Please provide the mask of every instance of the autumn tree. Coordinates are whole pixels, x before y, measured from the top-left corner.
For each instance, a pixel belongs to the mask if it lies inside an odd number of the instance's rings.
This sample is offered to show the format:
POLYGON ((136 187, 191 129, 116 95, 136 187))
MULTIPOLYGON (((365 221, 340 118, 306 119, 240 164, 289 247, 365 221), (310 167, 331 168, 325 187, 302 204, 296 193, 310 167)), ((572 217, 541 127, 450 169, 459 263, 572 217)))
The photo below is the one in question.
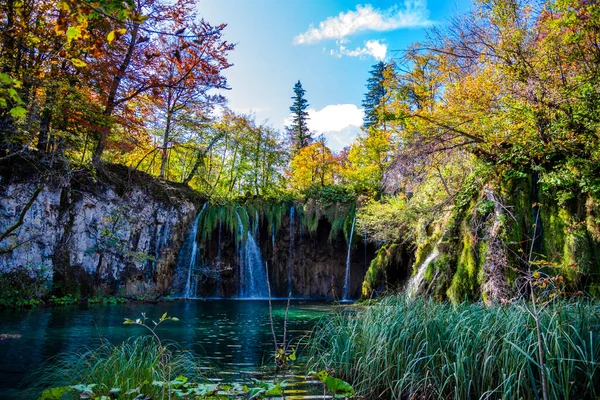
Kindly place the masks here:
MULTIPOLYGON (((197 25, 192 24, 194 17, 193 9, 194 3, 188 0, 181 0, 174 3, 168 3, 157 0, 141 0, 135 3, 134 16, 130 22, 110 31, 107 36, 109 43, 103 53, 99 53, 93 64, 95 70, 100 72, 94 82, 103 106, 103 114, 106 119, 106 125, 98 130, 97 143, 92 159, 94 164, 98 164, 108 142, 112 122, 116 120, 121 124, 136 122, 127 117, 136 114, 130 110, 130 103, 142 94, 167 88, 174 82, 168 80, 168 74, 160 74, 164 69, 165 58, 173 58, 182 66, 196 70, 198 66, 214 68, 216 64, 222 64, 224 55, 232 48, 220 40, 220 35, 224 25, 214 27, 204 21, 197 25), (190 55, 194 51, 202 56, 194 62, 189 63, 190 55), (181 58, 182 46, 188 49, 185 61, 181 58), (206 60, 219 60, 215 64, 206 60)), ((191 76, 190 71, 182 71, 173 75, 176 82, 183 76, 191 76)), ((216 76, 220 70, 224 67, 218 67, 216 76)), ((210 82, 203 83, 210 86, 210 82)), ((212 74, 205 70, 208 75, 212 74)))
POLYGON ((304 96, 306 91, 304 90, 300 81, 298 81, 294 87, 294 96, 292 97, 293 103, 289 110, 292 114, 292 124, 287 128, 293 151, 297 151, 309 145, 314 140, 307 124, 309 118, 307 110, 309 105, 304 96))
POLYGON ((191 22, 186 26, 177 25, 170 27, 169 31, 182 32, 178 35, 161 35, 158 40, 158 52, 162 54, 157 66, 156 77, 164 87, 152 89, 148 98, 151 103, 147 115, 154 125, 162 131, 160 178, 165 177, 165 169, 170 148, 186 138, 184 134, 178 134, 178 129, 183 127, 181 116, 188 122, 193 118, 200 125, 208 121, 214 106, 225 102, 225 98, 213 89, 227 89, 227 81, 221 74, 222 70, 230 66, 227 60, 227 54, 234 46, 221 40, 221 30, 211 35, 203 35, 207 25, 202 21, 200 25, 191 22))
POLYGON ((303 190, 313 186, 317 186, 321 187, 337 183, 337 178, 339 171, 339 165, 338 161, 327 146, 325 138, 321 135, 318 140, 311 144, 300 149, 293 157, 290 164, 289 177, 291 186, 296 189, 303 190))

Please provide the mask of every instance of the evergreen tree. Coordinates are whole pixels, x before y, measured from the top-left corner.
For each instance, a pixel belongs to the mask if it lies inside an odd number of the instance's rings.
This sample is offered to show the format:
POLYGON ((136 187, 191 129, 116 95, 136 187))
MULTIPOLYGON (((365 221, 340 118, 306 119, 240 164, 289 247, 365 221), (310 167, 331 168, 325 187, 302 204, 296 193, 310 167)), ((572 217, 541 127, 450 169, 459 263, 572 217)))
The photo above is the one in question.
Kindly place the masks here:
POLYGON ((309 120, 307 109, 309 105, 307 101, 304 97, 305 92, 300 81, 298 81, 294 87, 294 91, 295 95, 291 98, 293 101, 293 105, 289 108, 293 115, 292 125, 287 128, 291 141, 293 150, 297 151, 311 144, 313 140, 312 135, 308 128, 307 124, 308 118, 309 120))
POLYGON ((380 108, 385 95, 384 78, 384 72, 389 66, 383 62, 380 62, 372 66, 369 79, 367 81, 367 88, 368 92, 365 94, 365 98, 362 103, 365 111, 364 122, 364 128, 378 127, 382 117, 381 118, 380 108))

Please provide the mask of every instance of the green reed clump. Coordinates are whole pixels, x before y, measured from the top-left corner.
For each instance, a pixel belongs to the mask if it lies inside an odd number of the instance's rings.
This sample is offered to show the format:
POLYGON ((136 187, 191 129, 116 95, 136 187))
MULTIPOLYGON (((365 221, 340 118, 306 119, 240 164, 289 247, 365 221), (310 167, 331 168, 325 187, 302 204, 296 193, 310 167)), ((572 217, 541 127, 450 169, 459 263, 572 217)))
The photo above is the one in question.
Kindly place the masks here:
MULTIPOLYGON (((542 391, 540 369, 536 356, 537 344, 534 321, 518 303, 501 306, 487 307, 480 303, 463 303, 458 305, 421 298, 410 300, 400 294, 384 298, 373 305, 340 312, 322 323, 313 333, 310 346, 312 369, 333 368, 337 375, 351 382, 360 394, 370 398, 402 399, 407 398, 452 399, 532 399, 541 398, 542 391)), ((558 301, 544 310, 540 318, 549 396, 556 399, 596 399, 600 394, 600 304, 585 299, 574 301, 558 301)))
POLYGON ((143 393, 157 399, 163 398, 165 391, 161 386, 151 384, 156 381, 163 382, 168 382, 182 375, 190 379, 197 379, 201 377, 198 360, 188 351, 179 348, 175 345, 171 344, 165 346, 151 336, 131 338, 119 345, 113 345, 106 340, 99 348, 76 354, 67 354, 53 360, 30 378, 35 387, 43 389, 73 385, 95 385, 96 394, 107 394, 111 389, 116 388, 120 389, 120 399, 134 399, 139 392, 143 393))

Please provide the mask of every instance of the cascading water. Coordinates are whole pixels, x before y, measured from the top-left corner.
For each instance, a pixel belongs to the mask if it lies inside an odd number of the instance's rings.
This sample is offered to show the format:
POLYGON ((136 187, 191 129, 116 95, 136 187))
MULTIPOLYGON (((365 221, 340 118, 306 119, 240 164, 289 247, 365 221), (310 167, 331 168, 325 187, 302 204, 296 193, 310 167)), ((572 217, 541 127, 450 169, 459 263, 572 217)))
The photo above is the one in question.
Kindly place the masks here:
POLYGON ((223 295, 222 285, 221 262, 221 247, 222 225, 222 220, 221 215, 219 212, 218 237, 218 241, 217 254, 215 262, 215 268, 217 275, 218 280, 213 294, 217 297, 222 297, 223 295))
POLYGON ((367 271, 369 266, 368 262, 367 251, 367 232, 365 231, 363 235, 364 253, 364 265, 365 271, 367 271))
POLYGON ((292 293, 293 284, 292 286, 292 271, 294 251, 294 228, 295 212, 295 208, 293 204, 290 208, 290 220, 289 243, 289 249, 287 270, 288 290, 288 296, 292 293))
MULTIPOLYGON (((248 229, 246 236, 245 247, 242 239, 240 242, 239 262, 240 278, 240 284, 238 290, 238 297, 248 299, 263 299, 268 297, 268 291, 266 271, 262 258, 261 251, 257 243, 253 233, 254 230, 258 231, 258 216, 256 216, 253 229, 248 229)), ((240 237, 243 237, 243 225, 239 214, 236 210, 236 215, 238 220, 240 237)))
POLYGON ((424 279, 424 275, 430 263, 434 261, 439 254, 437 243, 432 251, 419 267, 417 273, 410 280, 406 288, 406 293, 408 297, 414 297, 417 293, 424 279))
POLYGON ((193 277, 193 273, 197 263, 198 253, 198 247, 197 238, 198 226, 200 218, 205 209, 207 204, 205 203, 200 211, 195 218, 193 223, 183 244, 178 257, 177 270, 181 271, 184 270, 186 275, 186 282, 181 296, 185 298, 190 298, 195 297, 196 292, 195 287, 196 286, 193 277))
POLYGON ((272 248, 274 252, 275 246, 275 226, 273 223, 271 231, 271 236, 272 248))
POLYGON ((346 269, 344 282, 343 295, 342 300, 349 300, 350 284, 350 264, 351 250, 356 219, 356 216, 354 216, 349 237, 348 245, 348 249, 346 263, 346 269))

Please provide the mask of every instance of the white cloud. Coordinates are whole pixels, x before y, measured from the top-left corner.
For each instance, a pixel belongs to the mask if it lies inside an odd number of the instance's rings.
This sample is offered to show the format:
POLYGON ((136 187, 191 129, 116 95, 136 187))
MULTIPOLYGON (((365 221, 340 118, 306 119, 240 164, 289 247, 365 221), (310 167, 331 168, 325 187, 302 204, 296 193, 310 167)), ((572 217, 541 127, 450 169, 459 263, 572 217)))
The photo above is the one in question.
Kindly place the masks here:
POLYGON ((352 34, 363 31, 390 31, 405 28, 427 26, 433 24, 429 19, 429 12, 426 5, 426 0, 405 0, 403 7, 394 6, 385 10, 378 9, 369 4, 357 6, 355 11, 342 12, 334 17, 330 17, 319 23, 318 27, 312 26, 305 32, 294 37, 294 44, 304 44, 315 43, 325 39, 343 39, 352 34))
POLYGON ((334 131, 341 131, 349 126, 359 127, 363 124, 364 111, 353 104, 339 104, 337 105, 329 105, 318 111, 313 109, 308 110, 309 116, 308 127, 309 129, 318 133, 322 133, 334 131))
POLYGON ((327 146, 332 150, 336 152, 343 150, 343 148, 350 145, 360 132, 360 128, 353 126, 348 126, 348 127, 338 132, 329 132, 323 133, 327 140, 327 146))
POLYGON ((387 44, 382 43, 378 40, 370 40, 365 43, 365 47, 360 48, 360 47, 353 50, 348 50, 344 45, 339 45, 339 49, 337 52, 333 50, 330 51, 330 54, 340 57, 344 55, 347 56, 364 58, 366 56, 371 56, 377 60, 382 61, 385 59, 387 52, 387 44))
MULTIPOLYGON (((307 124, 309 129, 317 134, 324 134, 328 139, 329 145, 332 149, 337 151, 341 150, 344 146, 349 145, 351 141, 356 135, 363 123, 364 110, 353 104, 338 104, 336 105, 328 105, 320 110, 308 109, 309 119, 307 124)), ((291 115, 284 120, 284 125, 290 125, 292 121, 291 115)))

